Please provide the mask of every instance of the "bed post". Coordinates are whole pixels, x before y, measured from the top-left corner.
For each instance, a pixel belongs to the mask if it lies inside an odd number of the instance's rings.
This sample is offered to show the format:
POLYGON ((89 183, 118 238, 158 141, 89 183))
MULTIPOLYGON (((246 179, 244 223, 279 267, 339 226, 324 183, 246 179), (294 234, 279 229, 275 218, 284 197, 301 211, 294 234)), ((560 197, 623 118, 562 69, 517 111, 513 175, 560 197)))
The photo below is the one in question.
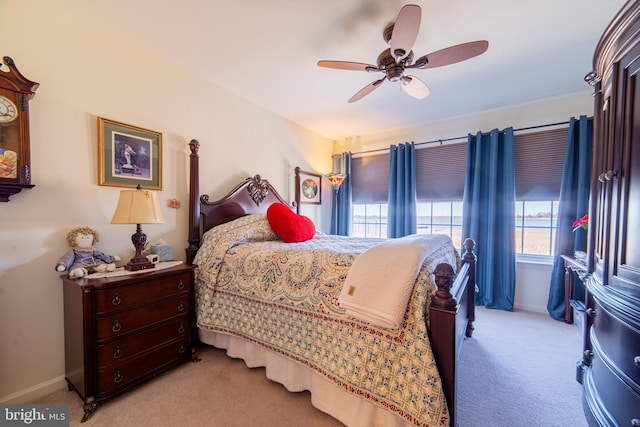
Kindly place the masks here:
POLYGON ((437 290, 431 301, 428 317, 430 328, 429 337, 440 376, 449 414, 450 426, 456 427, 456 366, 456 326, 457 302, 450 292, 453 283, 450 274, 454 270, 447 264, 439 264, 434 272, 437 290), (449 270, 441 267, 448 266, 449 270), (430 332, 437 331, 437 333, 430 332))
POLYGON ((474 329, 473 323, 475 320, 475 295, 477 291, 476 278, 476 264, 477 258, 474 251, 475 249, 475 240, 468 238, 464 240, 465 251, 462 262, 469 265, 469 273, 468 273, 470 284, 467 285, 467 291, 466 295, 467 301, 467 324, 465 332, 465 336, 468 338, 472 338, 472 333, 474 329))
POLYGON ((189 209, 189 222, 188 239, 189 245, 186 249, 186 255, 187 263, 192 263, 200 244, 199 219, 200 214, 199 195, 199 157, 198 153, 199 147, 199 142, 193 138, 189 143, 191 153, 190 157, 189 209))
POLYGON ((456 415, 457 399, 457 377, 456 368, 458 354, 465 336, 470 337, 473 329, 475 299, 475 267, 476 257, 474 253, 475 242, 471 239, 466 239, 464 243, 466 252, 462 257, 462 265, 457 275, 449 264, 440 264, 435 268, 434 273, 437 290, 431 301, 428 310, 429 338, 440 375, 444 394, 449 412, 450 426, 455 427, 457 423, 456 415))

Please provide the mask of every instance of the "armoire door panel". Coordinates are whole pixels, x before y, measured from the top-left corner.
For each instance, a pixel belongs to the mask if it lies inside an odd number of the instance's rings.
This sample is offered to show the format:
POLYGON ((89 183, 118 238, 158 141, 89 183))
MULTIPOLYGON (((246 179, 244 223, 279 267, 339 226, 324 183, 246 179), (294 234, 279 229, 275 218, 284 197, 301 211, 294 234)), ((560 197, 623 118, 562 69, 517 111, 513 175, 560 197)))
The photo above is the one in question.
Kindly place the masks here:
POLYGON ((640 72, 640 45, 630 51, 621 62, 624 77, 620 83, 624 103, 623 138, 621 138, 620 159, 615 172, 614 182, 617 188, 617 195, 619 202, 617 208, 617 228, 615 238, 615 251, 612 256, 610 285, 617 288, 624 292, 640 295, 640 243, 637 238, 637 228, 640 223, 640 150, 636 141, 640 140, 640 86, 638 79, 640 72))

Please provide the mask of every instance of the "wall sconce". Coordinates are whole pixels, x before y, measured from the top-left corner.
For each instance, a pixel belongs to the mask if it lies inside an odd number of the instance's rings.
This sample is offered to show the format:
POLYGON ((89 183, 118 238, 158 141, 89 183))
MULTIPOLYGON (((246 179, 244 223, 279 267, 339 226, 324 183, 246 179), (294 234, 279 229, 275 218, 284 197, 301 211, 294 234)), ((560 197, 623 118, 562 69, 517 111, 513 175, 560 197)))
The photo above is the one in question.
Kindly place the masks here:
POLYGON ((332 186, 334 191, 337 193, 346 177, 346 174, 338 173, 333 173, 325 175, 332 186))

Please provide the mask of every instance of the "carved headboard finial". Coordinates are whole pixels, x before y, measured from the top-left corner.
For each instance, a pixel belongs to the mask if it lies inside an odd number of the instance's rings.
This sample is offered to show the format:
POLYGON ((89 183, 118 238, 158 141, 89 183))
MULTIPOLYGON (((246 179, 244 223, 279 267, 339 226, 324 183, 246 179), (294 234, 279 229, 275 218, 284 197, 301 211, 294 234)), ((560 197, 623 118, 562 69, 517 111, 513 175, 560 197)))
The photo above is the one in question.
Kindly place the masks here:
POLYGON ((189 143, 189 146, 192 154, 198 154, 199 149, 200 145, 199 143, 196 139, 192 139, 189 143))
POLYGON ((259 174, 258 174, 251 178, 247 188, 253 201, 259 206, 261 202, 265 199, 269 191, 269 185, 268 181, 261 178, 259 174))

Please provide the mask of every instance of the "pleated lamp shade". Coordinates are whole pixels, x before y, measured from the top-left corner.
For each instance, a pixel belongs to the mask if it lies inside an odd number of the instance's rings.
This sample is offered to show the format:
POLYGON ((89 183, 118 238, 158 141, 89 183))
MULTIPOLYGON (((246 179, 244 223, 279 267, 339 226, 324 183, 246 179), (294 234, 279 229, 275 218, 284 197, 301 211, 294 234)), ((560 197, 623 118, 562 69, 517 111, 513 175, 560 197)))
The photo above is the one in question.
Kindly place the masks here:
POLYGON ((136 271, 155 267, 153 263, 147 259, 144 253, 144 249, 147 242, 147 236, 142 232, 141 224, 145 224, 164 223, 165 222, 157 197, 156 193, 144 190, 139 188, 135 190, 121 190, 117 206, 111 221, 112 224, 136 224, 136 232, 131 237, 135 250, 135 256, 124 266, 126 270, 136 271))
POLYGON ((164 223, 165 221, 158 200, 156 193, 145 190, 121 190, 117 206, 111 221, 112 224, 143 224, 164 223))

